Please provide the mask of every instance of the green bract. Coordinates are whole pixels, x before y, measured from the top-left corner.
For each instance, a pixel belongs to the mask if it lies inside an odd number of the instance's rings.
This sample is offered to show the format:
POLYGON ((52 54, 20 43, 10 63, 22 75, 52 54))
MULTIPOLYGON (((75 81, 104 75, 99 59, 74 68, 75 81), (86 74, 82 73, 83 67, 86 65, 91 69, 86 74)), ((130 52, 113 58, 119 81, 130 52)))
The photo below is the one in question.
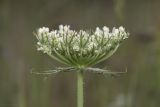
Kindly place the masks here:
POLYGON ((50 56, 56 60, 63 63, 73 67, 80 68, 85 68, 91 66, 100 62, 106 59, 112 55, 117 49, 122 41, 128 38, 129 33, 127 33, 123 27, 119 27, 118 29, 114 28, 110 32, 108 27, 104 26, 103 29, 101 29, 97 27, 95 31, 91 32, 82 30, 79 31, 71 30, 69 25, 64 25, 66 26, 60 25, 58 30, 53 30, 49 31, 49 28, 43 27, 38 29, 36 35, 36 36, 38 40, 37 44, 37 48, 38 50, 48 54, 50 56))

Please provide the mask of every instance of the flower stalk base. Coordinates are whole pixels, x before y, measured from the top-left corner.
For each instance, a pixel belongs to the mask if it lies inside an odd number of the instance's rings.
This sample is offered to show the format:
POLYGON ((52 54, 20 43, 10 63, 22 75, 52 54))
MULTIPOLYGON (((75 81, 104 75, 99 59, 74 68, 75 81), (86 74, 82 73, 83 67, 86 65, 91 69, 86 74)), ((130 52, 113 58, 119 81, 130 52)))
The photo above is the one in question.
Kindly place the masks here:
POLYGON ((82 98, 84 98, 83 93, 83 85, 84 85, 83 81, 84 77, 84 73, 83 70, 79 70, 81 71, 77 72, 77 107, 83 107, 84 103, 84 99, 82 98))

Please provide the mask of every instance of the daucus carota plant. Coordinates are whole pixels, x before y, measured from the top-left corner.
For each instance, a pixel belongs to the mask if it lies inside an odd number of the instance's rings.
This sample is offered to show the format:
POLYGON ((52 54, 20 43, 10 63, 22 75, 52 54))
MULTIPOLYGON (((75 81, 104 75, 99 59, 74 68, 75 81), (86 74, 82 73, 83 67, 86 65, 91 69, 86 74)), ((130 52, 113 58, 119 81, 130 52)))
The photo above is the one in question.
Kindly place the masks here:
POLYGON ((78 89, 77 95, 78 101, 77 106, 79 107, 83 107, 83 76, 84 72, 89 71, 95 72, 98 73, 113 73, 106 70, 105 70, 97 68, 92 68, 90 67, 110 57, 117 49, 120 46, 121 42, 128 38, 129 33, 125 31, 126 30, 122 27, 117 28, 119 29, 113 28, 111 32, 108 27, 104 26, 101 30, 98 26, 95 31, 90 31, 78 30, 80 31, 71 30, 69 25, 60 25, 58 30, 51 30, 50 32, 49 28, 45 27, 39 28, 35 34, 38 40, 37 45, 37 50, 47 54, 54 59, 69 66, 69 68, 57 68, 57 69, 46 72, 45 73, 47 74, 59 72, 64 71, 77 71, 78 76, 77 83, 77 91, 78 89))

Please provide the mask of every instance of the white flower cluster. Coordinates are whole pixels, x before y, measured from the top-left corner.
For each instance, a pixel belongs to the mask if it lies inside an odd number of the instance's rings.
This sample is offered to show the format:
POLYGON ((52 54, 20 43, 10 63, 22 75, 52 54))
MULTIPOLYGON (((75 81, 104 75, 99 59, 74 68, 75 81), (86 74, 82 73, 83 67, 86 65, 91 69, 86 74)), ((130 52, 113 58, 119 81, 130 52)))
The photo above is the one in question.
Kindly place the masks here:
POLYGON ((37 49, 52 56, 57 59, 70 65, 74 65, 76 66, 83 65, 87 65, 85 64, 92 65, 88 63, 101 60, 114 53, 114 52, 122 41, 127 38, 129 34, 127 33, 123 27, 119 27, 118 29, 114 28, 113 28, 111 32, 108 27, 104 26, 101 30, 98 26, 95 31, 87 31, 81 30, 79 31, 71 30, 69 25, 64 25, 66 26, 60 25, 58 30, 53 30, 49 31, 49 28, 45 27, 39 28, 36 34, 37 40, 38 38, 37 46, 38 48, 37 49))

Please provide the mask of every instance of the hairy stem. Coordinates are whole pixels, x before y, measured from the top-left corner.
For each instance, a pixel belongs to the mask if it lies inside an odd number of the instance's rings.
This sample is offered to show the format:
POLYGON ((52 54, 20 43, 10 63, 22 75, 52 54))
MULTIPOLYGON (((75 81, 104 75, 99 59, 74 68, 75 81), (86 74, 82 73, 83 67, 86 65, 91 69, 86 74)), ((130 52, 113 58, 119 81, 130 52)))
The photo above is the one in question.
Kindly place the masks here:
POLYGON ((77 74, 77 107, 83 107, 84 102, 83 99, 83 82, 84 74, 83 70, 80 70, 77 74))

